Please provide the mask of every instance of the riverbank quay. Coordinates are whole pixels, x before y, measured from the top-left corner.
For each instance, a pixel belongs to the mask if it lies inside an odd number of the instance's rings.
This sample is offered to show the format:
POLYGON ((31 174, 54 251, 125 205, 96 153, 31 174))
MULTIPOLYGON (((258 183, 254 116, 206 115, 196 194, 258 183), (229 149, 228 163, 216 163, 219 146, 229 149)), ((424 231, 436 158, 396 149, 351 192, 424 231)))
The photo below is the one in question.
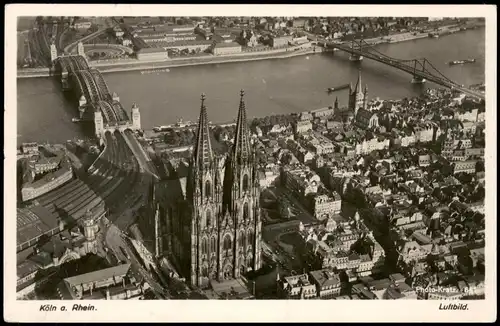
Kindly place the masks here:
POLYGON ((104 73, 130 71, 144 70, 146 71, 151 70, 189 66, 231 63, 263 60, 276 59, 281 59, 312 54, 320 53, 324 50, 318 47, 314 50, 313 48, 302 50, 274 53, 253 53, 237 55, 203 57, 195 58, 170 59, 169 61, 164 61, 141 63, 134 62, 126 64, 118 63, 114 65, 92 65, 104 73))
POLYGON ((18 69, 17 72, 17 78, 32 78, 49 77, 51 76, 51 72, 49 68, 27 68, 25 69, 18 69))
MULTIPOLYGON (((311 48, 294 51, 292 47, 287 50, 283 49, 266 51, 247 52, 222 56, 204 56, 185 58, 172 58, 167 61, 146 61, 142 62, 133 59, 127 60, 118 60, 115 62, 100 62, 90 61, 89 64, 93 67, 98 69, 103 73, 134 71, 162 69, 189 66, 230 63, 286 58, 317 53, 321 53, 324 49, 318 46, 311 46, 311 48)), ((371 45, 384 44, 391 44, 413 40, 423 39, 428 37, 428 33, 411 33, 409 32, 368 39, 364 41, 371 45)), ((51 72, 49 68, 27 68, 23 69, 18 69, 17 78, 47 77, 51 76, 51 72)), ((443 36, 463 31, 465 30, 452 26, 443 26, 440 35, 443 36)), ((466 29, 483 28, 483 26, 477 25, 466 29)))
POLYGON ((472 22, 468 25, 463 26, 457 25, 447 25, 441 26, 436 29, 432 31, 428 30, 417 32, 407 32, 390 34, 385 36, 381 36, 373 38, 363 39, 366 43, 371 45, 384 44, 388 43, 390 44, 397 43, 414 40, 422 39, 430 37, 429 33, 433 32, 434 33, 441 37, 444 36, 473 29, 480 28, 484 28, 484 23, 472 22))
MULTIPOLYGON (((194 58, 173 58, 166 61, 154 61, 140 62, 135 60, 110 63, 99 63, 89 62, 90 66, 99 69, 100 73, 123 72, 129 71, 152 70, 188 66, 242 62, 262 60, 290 58, 297 56, 320 53, 324 50, 320 47, 311 47, 303 49, 286 49, 269 51, 255 52, 251 52, 233 55, 211 56, 206 56, 194 58)), ((18 78, 44 77, 48 77, 52 75, 49 68, 35 68, 31 69, 24 69, 18 70, 18 78)))
MULTIPOLYGON (((461 119, 475 108, 478 115, 478 126, 482 124, 481 111, 484 116, 484 104, 458 95, 451 89, 429 89, 423 94, 407 99, 388 100, 377 97, 370 100, 368 105, 383 114, 387 114, 394 108, 405 120, 416 116, 423 119, 433 116, 435 112, 452 115, 457 119, 461 119)), ((278 129, 283 127, 282 131, 291 131, 298 121, 304 119, 315 120, 318 128, 324 131, 328 129, 328 122, 336 115, 333 106, 302 111, 290 112, 285 114, 254 117, 248 121, 255 135, 270 133, 276 135, 278 129)), ((165 125, 160 128, 156 127, 152 129, 146 128, 140 132, 141 138, 150 145, 153 152, 159 155, 163 153, 180 153, 191 149, 192 140, 196 132, 196 124, 188 123, 184 124, 177 124, 165 125)), ((216 140, 222 142, 233 137, 236 131, 234 123, 212 122, 210 127, 216 140)))

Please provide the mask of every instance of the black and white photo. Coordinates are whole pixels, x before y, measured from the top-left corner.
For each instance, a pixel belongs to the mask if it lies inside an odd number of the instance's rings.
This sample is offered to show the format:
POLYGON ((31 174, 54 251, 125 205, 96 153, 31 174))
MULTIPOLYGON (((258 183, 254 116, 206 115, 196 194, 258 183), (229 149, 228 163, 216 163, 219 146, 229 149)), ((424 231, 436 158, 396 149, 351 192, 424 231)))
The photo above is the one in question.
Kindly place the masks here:
MULTIPOLYGON (((277 302, 285 300, 330 300, 332 308, 348 299, 353 307, 368 301, 408 300, 434 302, 433 313, 466 313, 490 299, 488 289, 497 287, 489 272, 496 264, 489 252, 497 201, 488 194, 495 188, 496 126, 488 123, 495 121, 496 85, 491 83, 487 37, 488 20, 484 14, 433 12, 402 10, 397 14, 372 14, 367 8, 358 15, 316 10, 314 15, 283 11, 247 13, 243 10, 206 14, 192 5, 192 13, 169 15, 167 9, 134 15, 111 9, 49 15, 17 15, 16 24, 15 112, 16 137, 6 138, 17 150, 9 200, 15 201, 15 262, 9 260, 5 268, 16 268, 15 302, 39 302, 35 310, 55 314, 65 310, 88 314, 101 312, 100 302, 109 300, 183 302, 206 300, 251 300, 277 302)), ((13 211, 4 218, 14 221, 13 211)), ((13 256, 13 244, 6 249, 13 256)), ((224 317, 222 301, 219 316, 224 317)))

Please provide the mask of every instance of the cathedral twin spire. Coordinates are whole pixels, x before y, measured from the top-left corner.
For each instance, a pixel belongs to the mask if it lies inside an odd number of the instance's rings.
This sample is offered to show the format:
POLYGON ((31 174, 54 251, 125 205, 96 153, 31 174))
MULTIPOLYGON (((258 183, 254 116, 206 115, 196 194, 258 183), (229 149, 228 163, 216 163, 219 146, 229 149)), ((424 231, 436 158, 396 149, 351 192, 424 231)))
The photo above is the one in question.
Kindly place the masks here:
POLYGON ((213 154, 211 144, 208 124, 207 111, 206 107, 204 103, 206 98, 205 94, 201 94, 201 106, 196 139, 193 156, 194 162, 194 166, 200 171, 207 171, 210 167, 213 161, 213 154))
POLYGON ((240 92, 240 102, 236 126, 236 132, 232 154, 233 158, 235 158, 237 162, 241 163, 250 157, 250 134, 248 128, 244 98, 244 92, 242 89, 240 92))
MULTIPOLYGON (((201 106, 196 137, 196 142, 194 145, 193 159, 194 167, 198 169, 198 171, 207 171, 213 161, 213 153, 210 139, 207 114, 205 103, 206 96, 202 93, 201 100, 201 106)), ((231 154, 236 160, 240 162, 250 157, 250 136, 246 116, 246 111, 244 99, 244 91, 240 90, 240 101, 236 126, 236 132, 233 149, 231 154)))

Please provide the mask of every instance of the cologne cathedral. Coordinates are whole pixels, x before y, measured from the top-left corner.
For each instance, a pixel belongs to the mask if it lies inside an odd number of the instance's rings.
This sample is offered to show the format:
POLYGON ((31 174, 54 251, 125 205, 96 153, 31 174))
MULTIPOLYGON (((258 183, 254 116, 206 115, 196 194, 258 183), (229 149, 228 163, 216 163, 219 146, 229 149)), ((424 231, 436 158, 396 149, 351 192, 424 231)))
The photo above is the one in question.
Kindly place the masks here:
POLYGON ((246 117, 246 111, 243 90, 241 92, 233 146, 223 154, 216 154, 213 149, 214 140, 211 136, 205 102, 205 94, 201 98, 201 106, 195 141, 189 162, 178 162, 171 167, 172 173, 169 179, 156 186, 161 189, 153 190, 153 216, 149 221, 154 249, 156 255, 167 257, 176 267, 178 271, 193 287, 207 287, 211 281, 223 282, 226 280, 237 279, 245 272, 259 269, 261 265, 261 245, 260 191, 255 156, 246 117))

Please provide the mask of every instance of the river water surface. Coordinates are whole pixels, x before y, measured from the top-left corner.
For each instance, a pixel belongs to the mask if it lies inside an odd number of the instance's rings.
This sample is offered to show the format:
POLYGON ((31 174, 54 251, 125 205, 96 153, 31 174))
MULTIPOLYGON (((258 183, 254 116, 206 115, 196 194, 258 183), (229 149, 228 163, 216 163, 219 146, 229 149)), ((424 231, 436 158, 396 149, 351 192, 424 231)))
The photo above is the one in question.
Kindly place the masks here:
MULTIPOLYGON (((205 93, 209 119, 214 122, 227 122, 236 118, 239 101, 239 90, 244 88, 248 117, 296 112, 315 109, 331 105, 337 95, 341 106, 347 104, 347 89, 329 95, 325 89, 351 82, 355 84, 359 67, 362 67, 362 81, 368 85, 368 98, 394 99, 418 95, 427 87, 437 87, 431 83, 420 85, 411 84, 411 75, 380 63, 366 59, 359 63, 349 62, 347 53, 335 52, 335 54, 319 54, 283 59, 172 68, 168 72, 143 74, 139 71, 108 73, 103 75, 110 89, 118 94, 124 107, 130 108, 134 102, 141 108, 142 129, 149 129, 153 126, 172 123, 181 117, 185 120, 196 121, 199 111, 201 93, 205 93)), ((63 95, 59 82, 51 78, 17 79, 18 117, 18 141, 60 142, 83 135, 83 127, 70 121, 77 114, 77 104, 63 95)), ((484 82, 485 64, 485 29, 481 28, 441 37, 437 39, 429 38, 376 46, 377 50, 396 59, 426 58, 447 77, 461 84, 467 85, 484 82), (474 58, 476 63, 449 67, 447 61, 474 58)))

